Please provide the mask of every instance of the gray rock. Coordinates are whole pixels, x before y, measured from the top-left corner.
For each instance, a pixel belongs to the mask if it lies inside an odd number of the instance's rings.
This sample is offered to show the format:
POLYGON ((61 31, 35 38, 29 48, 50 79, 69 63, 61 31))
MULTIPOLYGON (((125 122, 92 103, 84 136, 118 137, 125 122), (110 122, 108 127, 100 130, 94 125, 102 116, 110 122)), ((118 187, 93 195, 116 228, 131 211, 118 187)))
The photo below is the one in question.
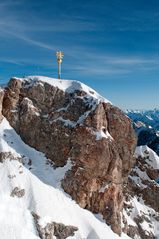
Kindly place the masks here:
POLYGON ((67 226, 61 223, 52 222, 47 224, 45 227, 41 227, 39 223, 39 221, 40 217, 37 214, 33 213, 32 213, 38 233, 39 233, 39 237, 42 239, 52 239, 56 238, 54 237, 55 235, 57 239, 66 239, 67 237, 74 236, 74 232, 78 230, 78 228, 73 226, 67 226))
POLYGON ((25 189, 21 189, 17 187, 15 187, 12 191, 10 196, 12 197, 16 197, 15 196, 20 198, 24 196, 25 194, 25 189))

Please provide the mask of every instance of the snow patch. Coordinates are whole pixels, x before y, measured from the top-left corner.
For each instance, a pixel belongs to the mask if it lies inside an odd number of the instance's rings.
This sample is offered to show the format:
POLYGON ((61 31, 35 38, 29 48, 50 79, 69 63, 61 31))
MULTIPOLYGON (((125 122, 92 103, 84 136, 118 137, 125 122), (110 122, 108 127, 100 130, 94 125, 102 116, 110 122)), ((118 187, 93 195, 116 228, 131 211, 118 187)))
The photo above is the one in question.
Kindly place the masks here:
POLYGON ((99 189, 99 193, 104 193, 109 187, 109 185, 106 185, 104 186, 99 189))
POLYGON ((94 130, 93 133, 96 137, 96 140, 101 140, 103 138, 114 140, 113 139, 112 137, 106 129, 106 132, 103 131, 103 129, 100 130, 95 132, 94 130))

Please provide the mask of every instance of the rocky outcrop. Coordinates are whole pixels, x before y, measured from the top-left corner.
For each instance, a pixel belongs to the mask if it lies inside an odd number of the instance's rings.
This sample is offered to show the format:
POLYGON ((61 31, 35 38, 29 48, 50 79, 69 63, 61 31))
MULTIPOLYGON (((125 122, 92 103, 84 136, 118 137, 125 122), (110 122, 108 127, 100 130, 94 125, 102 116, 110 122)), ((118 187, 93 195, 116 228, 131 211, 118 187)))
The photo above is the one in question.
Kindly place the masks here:
POLYGON ((22 158, 20 157, 16 157, 10 152, 0 152, 0 163, 3 163, 6 159, 7 161, 7 159, 11 161, 12 160, 16 160, 20 162, 21 164, 22 162, 22 158))
POLYGON ((131 171, 130 176, 129 174, 128 182, 124 189, 125 198, 124 207, 124 227, 123 231, 127 233, 131 238, 148 239, 155 239, 158 234, 159 222, 159 206, 158 202, 159 192, 159 185, 156 181, 159 177, 159 159, 157 155, 150 149, 146 146, 139 146, 136 151, 136 163, 131 171))
POLYGON ((20 198, 24 196, 25 194, 25 189, 21 189, 17 187, 15 187, 12 191, 10 195, 12 197, 16 197, 20 198))
POLYGON ((37 214, 33 213, 32 213, 35 223, 39 236, 42 239, 65 239, 69 237, 74 236, 74 234, 78 229, 77 227, 71 226, 65 226, 64 224, 60 223, 53 222, 49 223, 48 222, 45 226, 41 226, 39 222, 40 221, 40 217, 37 214))
POLYGON ((123 206, 123 181, 125 182, 133 164, 133 155, 136 144, 136 139, 129 118, 124 115, 122 111, 112 105, 108 102, 97 95, 92 89, 83 87, 79 82, 71 81, 67 82, 68 86, 66 88, 66 81, 59 81, 58 84, 52 80, 47 80, 34 77, 21 79, 12 78, 9 83, 5 91, 3 106, 3 114, 25 142, 36 149, 45 153, 48 158, 52 160, 54 167, 64 166, 69 158, 72 162, 72 168, 66 174, 62 182, 62 188, 68 193, 78 202, 81 207, 86 208, 95 213, 101 213, 113 230, 119 234, 121 233, 121 214, 123 206))

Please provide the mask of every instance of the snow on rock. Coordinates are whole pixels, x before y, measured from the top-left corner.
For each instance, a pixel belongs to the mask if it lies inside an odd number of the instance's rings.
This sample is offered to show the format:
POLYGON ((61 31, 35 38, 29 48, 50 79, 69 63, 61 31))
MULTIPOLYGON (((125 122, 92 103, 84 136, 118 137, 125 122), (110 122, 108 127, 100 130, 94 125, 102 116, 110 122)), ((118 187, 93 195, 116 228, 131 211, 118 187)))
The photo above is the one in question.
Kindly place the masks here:
MULTIPOLYGON (((0 178, 1 182, 0 187, 0 237, 4 239, 38 239, 39 236, 32 213, 35 213, 40 216, 40 222, 43 227, 48 223, 55 222, 74 226, 78 228, 78 231, 72 236, 68 238, 72 239, 103 239, 107 238, 112 239, 116 239, 120 237, 113 233, 107 225, 99 220, 89 211, 81 208, 67 195, 63 191, 60 186, 60 181, 68 170, 73 166, 69 159, 68 160, 67 164, 63 167, 55 169, 51 166, 49 161, 43 153, 39 152, 25 144, 12 128, 6 119, 4 118, 0 126, 0 153, 6 155, 6 159, 0 163, 0 178), (20 197, 14 196, 12 198, 11 193, 16 187, 24 190, 25 193, 20 197), (22 163, 15 159, 21 157, 22 163), (11 159, 7 153, 8 152, 13 156, 11 159)), ((121 239, 130 238, 122 233, 121 239)))
POLYGON ((140 156, 144 158, 147 157, 146 160, 147 163, 154 169, 159 169, 159 156, 151 149, 147 146, 146 145, 144 146, 139 146, 136 148, 135 155, 136 157, 140 156))
POLYGON ((135 228, 137 228, 139 225, 139 233, 136 233, 137 234, 132 237, 136 239, 147 238, 154 238, 159 238, 159 220, 158 222, 156 211, 152 208, 146 205, 146 203, 140 197, 136 196, 130 198, 129 202, 127 202, 127 206, 126 210, 124 210, 123 214, 126 219, 127 223, 130 227, 130 229, 132 225, 132 227, 135 235, 135 228), (145 237, 143 236, 145 233, 145 237))
POLYGON ((123 220, 124 222, 123 227, 123 231, 127 232, 130 237, 137 239, 150 239, 159 238, 159 206, 156 200, 159 196, 159 186, 156 181, 159 176, 159 158, 156 153, 152 151, 149 147, 145 146, 137 147, 135 152, 136 162, 129 176, 128 184, 125 187, 125 198, 123 216, 123 220))
POLYGON ((108 129, 105 133, 103 130, 104 129, 99 130, 101 131, 93 132, 94 135, 96 135, 96 140, 102 140, 100 139, 104 138, 108 139, 113 140, 113 139, 109 132, 108 133, 108 129))
POLYGON ((74 80, 59 80, 55 78, 51 78, 42 76, 29 76, 24 78, 20 78, 14 77, 14 78, 21 81, 26 81, 28 82, 27 87, 29 87, 34 84, 39 84, 46 83, 58 88, 63 91, 67 92, 68 93, 72 93, 76 91, 83 91, 88 94, 87 95, 104 102, 106 103, 110 102, 109 103, 111 102, 109 101, 103 97, 99 95, 96 91, 84 84, 78 81, 74 80))

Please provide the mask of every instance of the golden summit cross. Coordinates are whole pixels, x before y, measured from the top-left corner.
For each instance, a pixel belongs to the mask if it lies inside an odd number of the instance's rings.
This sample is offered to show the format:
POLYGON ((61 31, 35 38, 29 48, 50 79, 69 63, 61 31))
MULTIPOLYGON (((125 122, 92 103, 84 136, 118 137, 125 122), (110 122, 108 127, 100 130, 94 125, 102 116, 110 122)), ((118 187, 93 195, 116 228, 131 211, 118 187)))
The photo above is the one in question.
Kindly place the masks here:
POLYGON ((61 66, 62 60, 64 56, 64 53, 60 51, 57 51, 56 54, 58 66, 58 79, 61 79, 61 66))

